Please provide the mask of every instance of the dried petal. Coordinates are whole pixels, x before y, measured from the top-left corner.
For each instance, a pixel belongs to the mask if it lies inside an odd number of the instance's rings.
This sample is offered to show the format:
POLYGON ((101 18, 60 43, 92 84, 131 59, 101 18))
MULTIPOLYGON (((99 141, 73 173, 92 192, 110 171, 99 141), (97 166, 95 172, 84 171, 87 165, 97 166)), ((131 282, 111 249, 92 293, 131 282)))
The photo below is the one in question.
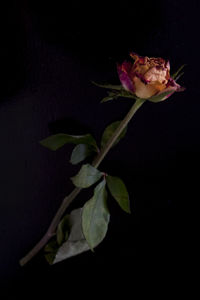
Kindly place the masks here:
POLYGON ((130 77, 129 78, 129 74, 127 70, 128 67, 127 64, 122 63, 124 64, 120 65, 118 63, 117 67, 119 78, 125 90, 130 91, 134 93, 135 90, 134 89, 133 83, 130 77))
POLYGON ((132 52, 130 55, 134 60, 134 63, 129 62, 125 62, 118 66, 118 72, 120 80, 125 90, 135 94, 138 97, 142 98, 147 99, 153 96, 158 95, 165 92, 169 90, 169 95, 165 96, 165 98, 169 97, 174 91, 179 91, 183 90, 170 76, 170 63, 162 58, 158 57, 159 58, 151 57, 153 58, 139 56, 138 54, 132 52))

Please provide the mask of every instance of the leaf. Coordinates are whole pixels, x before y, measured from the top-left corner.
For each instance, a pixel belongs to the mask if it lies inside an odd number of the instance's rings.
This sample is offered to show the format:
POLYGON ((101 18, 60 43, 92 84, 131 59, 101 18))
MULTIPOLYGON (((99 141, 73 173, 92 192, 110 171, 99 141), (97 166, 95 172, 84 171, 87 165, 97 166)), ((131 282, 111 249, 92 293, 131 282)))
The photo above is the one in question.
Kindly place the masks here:
POLYGON ((57 250, 58 246, 56 238, 55 237, 52 239, 51 240, 45 247, 44 250, 46 252, 55 252, 57 250))
POLYGON ((93 84, 99 87, 108 89, 119 90, 123 89, 123 86, 122 85, 118 85, 106 84, 99 84, 93 81, 92 82, 93 84))
POLYGON ((50 265, 52 265, 54 261, 56 254, 57 253, 47 253, 46 255, 45 253, 45 258, 50 265))
POLYGON ((184 64, 170 77, 173 78, 176 82, 178 74, 180 73, 182 69, 187 65, 185 64, 184 64))
POLYGON ((86 164, 82 166, 78 174, 70 179, 72 180, 72 181, 75 186, 83 188, 86 188, 90 186, 96 182, 102 177, 103 173, 98 170, 91 165, 90 164, 86 164))
POLYGON ((82 217, 82 223, 83 233, 92 251, 102 240, 103 240, 107 232, 110 215, 108 210, 106 201, 107 199, 107 193, 105 187, 106 183, 104 179, 102 182, 98 184, 94 191, 94 194, 92 198, 87 202, 85 204, 83 208, 82 217))
POLYGON ((70 162, 75 165, 76 164, 77 164, 84 160, 89 156, 95 152, 97 151, 92 147, 88 146, 90 145, 82 144, 80 144, 76 146, 73 151, 71 157, 70 162))
POLYGON ((83 234, 81 222, 82 208, 81 208, 73 210, 70 214, 69 218, 70 228, 71 228, 68 240, 62 244, 62 245, 58 250, 53 261, 53 264, 57 263, 63 260, 79 254, 89 250, 90 249, 88 244, 83 234))
POLYGON ((69 215, 65 215, 67 216, 64 216, 59 224, 58 224, 56 236, 57 236, 57 241, 58 245, 60 245, 65 241, 68 239, 69 233, 69 215))
POLYGON ((78 136, 70 135, 62 133, 57 134, 53 135, 52 135, 40 141, 40 144, 54 151, 60 148, 66 144, 72 143, 73 144, 86 144, 94 146, 96 149, 97 147, 96 142, 92 136, 93 135, 89 134, 78 136))
MULTIPOLYGON (((117 121, 111 124, 107 127, 106 128, 102 136, 101 143, 101 148, 103 148, 107 143, 113 135, 116 130, 119 126, 121 122, 122 121, 117 121)), ((122 132, 113 145, 114 147, 125 135, 127 130, 127 126, 122 132)))
POLYGON ((121 179, 117 177, 109 176, 107 176, 106 179, 108 186, 110 192, 113 197, 118 203, 119 205, 125 212, 130 213, 130 207, 129 196, 125 185, 121 179))
POLYGON ((45 254, 45 258, 49 264, 53 264, 54 259, 59 246, 57 242, 56 237, 53 237, 47 245, 45 246, 44 251, 46 252, 45 254))

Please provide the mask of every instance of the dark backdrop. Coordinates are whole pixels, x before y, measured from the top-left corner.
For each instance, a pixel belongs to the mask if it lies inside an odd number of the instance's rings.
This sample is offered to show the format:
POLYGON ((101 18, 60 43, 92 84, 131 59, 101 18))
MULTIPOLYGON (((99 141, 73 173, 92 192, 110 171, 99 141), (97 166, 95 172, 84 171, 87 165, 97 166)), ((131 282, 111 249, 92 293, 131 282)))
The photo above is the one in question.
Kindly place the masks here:
MULTIPOLYGON (((91 282, 96 288, 96 295, 111 286, 111 277, 115 278, 114 290, 133 291, 138 280, 146 290, 146 282, 154 281, 155 290, 158 280, 165 282, 164 276, 168 270, 167 288, 182 275, 187 276, 186 268, 194 263, 196 216, 195 202, 198 202, 198 196, 194 192, 199 180, 199 154, 200 150, 199 133, 200 129, 199 116, 199 52, 198 43, 199 21, 199 1, 131 1, 124 1, 118 3, 113 1, 88 2, 82 1, 8 1, 0 11, 0 62, 1 81, 0 104, 0 137, 1 145, 0 166, 1 170, 0 207, 0 268, 3 299, 17 299, 21 296, 30 298, 34 295, 43 295, 45 299, 51 297, 55 291, 59 295, 66 289, 66 296, 72 293, 76 296, 80 289, 85 296, 91 293, 91 282), (116 148, 112 150, 101 165, 101 169, 111 174, 120 176, 125 181, 130 194, 132 214, 127 216, 115 203, 110 202, 111 220, 107 237, 94 253, 88 252, 65 261, 49 268, 41 253, 22 269, 18 262, 45 232, 62 199, 73 188, 69 178, 77 172, 78 168, 71 166, 68 162, 72 149, 70 145, 56 152, 52 152, 40 146, 38 141, 53 133, 62 132, 79 134, 91 132, 98 140, 106 125, 113 121, 123 118, 133 103, 124 99, 104 104, 98 104, 106 92, 92 85, 90 81, 118 83, 116 63, 128 58, 129 51, 149 56, 160 56, 170 60, 172 71, 176 71, 180 65, 187 64, 184 75, 179 82, 187 88, 185 92, 175 94, 165 102, 157 104, 147 103, 142 107, 131 122, 126 137, 116 148)), ((87 191, 80 195, 71 208, 82 205, 90 195, 87 191)))

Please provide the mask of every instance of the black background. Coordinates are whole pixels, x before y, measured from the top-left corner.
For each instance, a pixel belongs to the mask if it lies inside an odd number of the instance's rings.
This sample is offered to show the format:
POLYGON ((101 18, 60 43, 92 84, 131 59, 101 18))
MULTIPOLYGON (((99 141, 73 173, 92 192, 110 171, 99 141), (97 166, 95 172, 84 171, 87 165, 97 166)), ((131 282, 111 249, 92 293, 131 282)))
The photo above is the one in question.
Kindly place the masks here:
MULTIPOLYGON (((146 289, 146 282, 154 281, 152 287, 157 289, 158 277, 163 284, 167 279, 167 288, 178 281, 182 273, 183 278, 188 276, 187 268, 195 264, 195 234, 198 197, 194 190, 199 183, 200 124, 199 119, 200 106, 199 101, 199 50, 198 46, 200 1, 167 1, 123 1, 118 3, 113 1, 88 2, 80 1, 71 2, 63 1, 8 1, 0 11, 0 69, 1 77, 0 108, 0 138, 1 144, 0 167, 1 171, 0 206, 0 268, 3 299, 17 299, 21 297, 42 297, 50 298, 55 291, 58 297, 66 290, 66 296, 77 295, 80 289, 85 297, 91 294, 91 286, 96 286, 96 293, 105 292, 111 285, 111 278, 115 279, 113 291, 123 290, 124 294, 130 290, 134 291, 138 281, 146 289), (107 237, 94 253, 88 252, 53 266, 49 267, 41 253, 22 269, 18 262, 43 235, 63 198, 73 187, 69 178, 78 172, 78 167, 71 166, 68 162, 73 147, 69 145, 56 152, 52 152, 40 146, 38 142, 52 133, 63 132, 74 134, 82 134, 90 132, 98 139, 106 125, 125 116, 131 105, 131 101, 122 99, 104 104, 98 104, 105 95, 105 91, 92 85, 90 81, 119 83, 116 71, 116 63, 127 59, 130 51, 149 56, 159 56, 170 60, 172 71, 176 71, 180 65, 186 64, 185 73, 179 83, 187 88, 183 93, 177 93, 166 101, 158 104, 145 103, 130 123, 128 133, 122 142, 108 154, 100 169, 114 175, 119 176, 125 181, 130 194, 132 214, 127 216, 113 201, 109 201, 111 220, 107 237)), ((92 191, 84 191, 70 207, 74 208, 80 206, 90 197, 92 191)))

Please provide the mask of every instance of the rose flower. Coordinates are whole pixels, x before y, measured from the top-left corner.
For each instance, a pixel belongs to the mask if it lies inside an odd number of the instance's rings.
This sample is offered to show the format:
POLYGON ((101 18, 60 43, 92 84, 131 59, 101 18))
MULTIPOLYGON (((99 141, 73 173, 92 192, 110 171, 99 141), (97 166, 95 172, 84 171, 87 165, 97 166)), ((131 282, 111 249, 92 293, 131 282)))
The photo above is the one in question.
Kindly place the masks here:
POLYGON ((164 93, 163 100, 169 97, 173 92, 177 91, 181 91, 184 89, 180 85, 176 83, 174 79, 170 77, 170 66, 169 62, 161 58, 156 58, 142 57, 134 53, 129 54, 136 61, 133 63, 124 61, 121 65, 119 63, 117 67, 120 80, 124 89, 136 95, 137 97, 145 99, 150 98, 164 93), (168 92, 170 94, 165 94, 168 92))

